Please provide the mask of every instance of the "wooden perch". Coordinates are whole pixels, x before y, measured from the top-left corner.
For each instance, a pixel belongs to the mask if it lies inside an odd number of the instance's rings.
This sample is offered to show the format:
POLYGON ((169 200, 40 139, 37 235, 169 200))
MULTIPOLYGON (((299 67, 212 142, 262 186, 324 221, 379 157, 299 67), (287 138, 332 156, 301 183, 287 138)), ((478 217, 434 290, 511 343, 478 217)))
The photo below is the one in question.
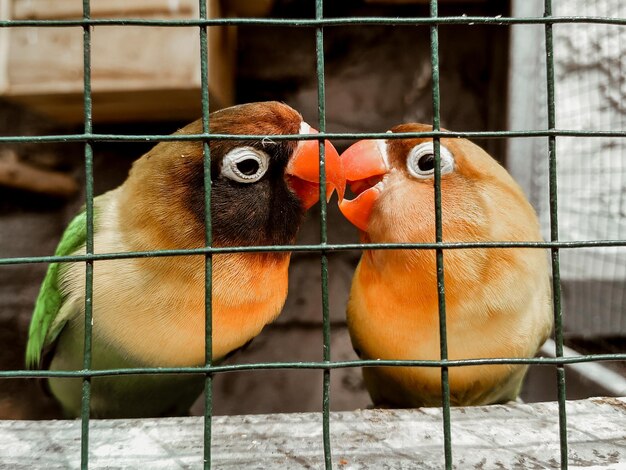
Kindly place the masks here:
MULTIPOLYGON (((480 407, 452 408, 451 415, 452 454, 454 469, 495 469, 560 468, 559 409, 557 402, 544 403, 495 405, 480 407)), ((441 407, 400 410, 370 410, 330 413, 330 434, 333 468, 338 470, 359 469, 444 469, 444 442, 441 407)), ((212 417, 212 468, 228 469, 259 468, 276 470, 317 469, 324 468, 321 413, 303 413, 212 417)), ((203 468, 204 420, 200 417, 91 420, 89 429, 89 469, 125 468, 169 469, 203 468)), ((626 398, 596 398, 567 402, 567 432, 570 468, 626 469, 626 398)), ((81 420, 29 421, 0 421, 0 468, 80 468, 80 452, 81 420)))
POLYGON ((13 150, 0 152, 0 185, 16 188, 52 196, 68 198, 77 192, 79 187, 76 181, 71 177, 63 173, 59 172, 41 169, 27 164, 20 161, 17 155, 13 150))

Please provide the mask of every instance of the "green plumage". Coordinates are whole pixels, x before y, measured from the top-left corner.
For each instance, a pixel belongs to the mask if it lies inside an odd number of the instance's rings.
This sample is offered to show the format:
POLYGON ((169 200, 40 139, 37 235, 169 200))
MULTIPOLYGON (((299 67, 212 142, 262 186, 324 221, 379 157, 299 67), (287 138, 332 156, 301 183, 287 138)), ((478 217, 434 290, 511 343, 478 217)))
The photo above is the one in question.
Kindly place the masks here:
MULTIPOLYGON (((63 268, 63 263, 50 263, 37 299, 29 330, 29 337, 26 349, 26 364, 28 368, 39 367, 43 348, 55 340, 66 322, 58 322, 53 326, 54 321, 63 306, 63 295, 59 286, 60 273, 63 268)), ((60 242, 55 252, 55 256, 69 256, 84 246, 86 241, 86 214, 83 209, 70 223, 64 232, 60 242)))

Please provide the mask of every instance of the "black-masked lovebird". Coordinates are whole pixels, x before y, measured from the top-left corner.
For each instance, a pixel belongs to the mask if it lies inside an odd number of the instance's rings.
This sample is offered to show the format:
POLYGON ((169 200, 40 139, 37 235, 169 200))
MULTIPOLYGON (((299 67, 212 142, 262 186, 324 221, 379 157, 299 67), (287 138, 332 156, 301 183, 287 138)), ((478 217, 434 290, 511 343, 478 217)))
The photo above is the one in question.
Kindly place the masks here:
MULTIPOLYGON (((93 318, 92 369, 197 366, 205 364, 205 256, 184 255, 94 261, 93 273, 93 318)), ((243 140, 210 140, 212 244, 214 247, 293 244, 305 212, 319 199, 319 140, 283 140, 268 138, 243 140)), ((124 184, 94 199, 94 245, 96 253, 114 253, 169 249, 191 249, 205 247, 205 204, 203 143, 197 141, 182 140, 159 143, 134 163, 124 184)), ((213 254, 212 300, 212 355, 216 361, 246 344, 280 313, 287 295, 290 252, 248 253, 213 254)), ((85 289, 85 263, 51 263, 38 296, 30 328, 26 356, 28 367, 46 367, 52 370, 79 370, 83 368, 85 289)), ((203 375, 130 375, 92 378, 91 413, 93 417, 136 417, 184 414, 203 388, 203 375)), ((259 135, 311 134, 316 133, 293 108, 276 101, 239 105, 210 114, 210 132, 216 134, 259 135)), ((81 378, 49 378, 49 387, 68 417, 81 414, 81 378)), ((85 253, 86 217, 84 212, 75 217, 66 230, 55 254, 60 256, 85 253)), ((329 142, 324 143, 328 198, 335 189, 342 197, 345 184, 338 154, 329 142)), ((202 124, 199 120, 178 131, 175 135, 202 134, 202 124)))
MULTIPOLYGON (((443 255, 448 359, 500 358, 532 358, 549 335, 553 324, 550 272, 545 250, 529 248, 443 249, 443 255)), ((353 279, 347 311, 348 326, 354 348, 362 359, 409 360, 440 360, 440 349, 436 254, 434 249, 364 250, 353 279)), ((340 211, 359 229, 363 243, 434 243, 436 231, 434 192, 434 146, 430 137, 359 141, 341 155, 347 182, 357 197, 340 202, 340 211)), ((504 168, 482 149, 465 138, 440 138, 442 233, 444 242, 533 242, 542 240, 536 214, 521 190, 504 168)), ((398 407, 440 406, 442 402, 441 369, 437 367, 392 367, 363 368, 364 381, 375 405, 398 407)), ((528 366, 519 364, 449 367, 450 398, 453 405, 478 405, 507 402, 518 396, 528 366)), ((391 133, 428 132, 433 128, 419 124, 404 124, 391 129, 391 133)))

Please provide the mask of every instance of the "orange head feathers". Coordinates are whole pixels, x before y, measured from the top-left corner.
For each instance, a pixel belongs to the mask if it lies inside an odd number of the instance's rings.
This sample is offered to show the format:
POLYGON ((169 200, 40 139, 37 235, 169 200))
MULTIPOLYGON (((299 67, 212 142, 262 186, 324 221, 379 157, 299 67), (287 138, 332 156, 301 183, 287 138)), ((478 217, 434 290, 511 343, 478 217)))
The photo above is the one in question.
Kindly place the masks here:
MULTIPOLYGON (((342 161, 347 182, 357 197, 352 200, 345 199, 339 203, 342 213, 373 242, 435 242, 434 179, 434 154, 432 138, 408 138, 404 139, 370 140, 357 142, 342 154, 342 161)), ((442 138, 440 146, 443 241, 535 240, 539 237, 535 213, 519 187, 505 170, 480 147, 465 139, 442 138), (520 218, 512 212, 522 211, 530 220, 520 218), (495 228, 489 221, 498 222, 495 228)), ((402 124, 391 129, 393 133, 432 131, 431 126, 420 124, 402 124)))

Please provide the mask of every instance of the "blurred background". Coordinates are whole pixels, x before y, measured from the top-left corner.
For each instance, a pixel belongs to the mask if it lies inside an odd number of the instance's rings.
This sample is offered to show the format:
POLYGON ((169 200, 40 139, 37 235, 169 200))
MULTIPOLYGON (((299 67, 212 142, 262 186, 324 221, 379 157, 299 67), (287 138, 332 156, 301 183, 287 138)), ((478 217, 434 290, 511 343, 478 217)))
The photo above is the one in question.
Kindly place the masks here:
MULTIPOLYGON (((201 115, 198 28, 97 26, 93 28, 92 73, 94 133, 110 134, 169 134, 201 115)), ((442 127, 458 131, 546 129, 547 123, 544 34, 543 25, 470 25, 442 25, 439 29, 442 127)), ((332 132, 384 131, 401 122, 431 122, 432 114, 429 26, 354 26, 324 28, 327 131, 332 132)), ((21 136, 82 133, 83 129, 83 48, 81 27, 49 28, 0 28, 0 135, 21 136)), ((299 110, 313 126, 318 121, 315 30, 307 27, 246 26, 209 28, 209 90, 211 110, 237 103, 266 100, 281 100, 299 110)), ((83 145, 78 143, 0 145, 0 258, 51 255, 66 224, 84 202, 83 145)), ((626 129, 626 26, 559 23, 554 26, 557 128, 613 131, 626 129)), ((626 145, 623 138, 559 138, 557 142, 560 238, 564 240, 626 239, 626 145)), ((626 251, 623 247, 561 250, 566 354, 626 352, 626 251)), ((322 360, 321 266, 317 254, 293 254, 289 296, 282 316, 228 363, 322 360)), ((322 371, 277 370, 220 374, 214 379, 214 413, 226 414, 314 411, 322 409, 322 371)), ((0 370, 23 369, 24 346, 33 305, 47 266, 42 264, 0 265, 0 370)), ((540 215, 545 237, 549 237, 547 138, 514 138, 477 141, 514 174, 540 215)), ((332 360, 356 359, 348 337, 344 311, 352 275, 361 253, 342 252, 329 255, 332 360)), ((2 379, 0 389, 0 418, 40 419, 61 416, 35 380, 2 379)), ((626 394, 626 367, 621 362, 566 367, 568 398, 626 394)), ((314 0, 208 0, 210 17, 315 18, 314 0)), ((149 149, 150 143, 94 143, 95 195, 118 186, 125 179, 131 163, 149 149)), ((91 0, 92 16, 173 19, 198 17, 196 0, 152 0, 141 2, 91 0)), ((325 2, 325 16, 429 17, 427 0, 344 0, 325 2)), ((543 16, 543 0, 439 0, 439 16, 543 16)), ((82 17, 81 0, 0 0, 1 19, 66 19, 82 17)), ((358 368, 331 372, 331 410, 352 410, 370 405, 358 368)), ((554 0, 554 14, 626 17, 626 5, 619 0, 554 0)), ((553 367, 532 367, 522 397, 526 401, 556 400, 556 375, 553 367)), ((329 204, 329 242, 357 242, 357 233, 329 204)), ((300 233, 298 243, 316 243, 319 238, 319 215, 314 207, 300 233)), ((540 354, 554 355, 554 345, 547 344, 540 354)), ((340 152, 351 142, 337 142, 340 152)), ((192 412, 202 413, 199 403, 192 412)))

